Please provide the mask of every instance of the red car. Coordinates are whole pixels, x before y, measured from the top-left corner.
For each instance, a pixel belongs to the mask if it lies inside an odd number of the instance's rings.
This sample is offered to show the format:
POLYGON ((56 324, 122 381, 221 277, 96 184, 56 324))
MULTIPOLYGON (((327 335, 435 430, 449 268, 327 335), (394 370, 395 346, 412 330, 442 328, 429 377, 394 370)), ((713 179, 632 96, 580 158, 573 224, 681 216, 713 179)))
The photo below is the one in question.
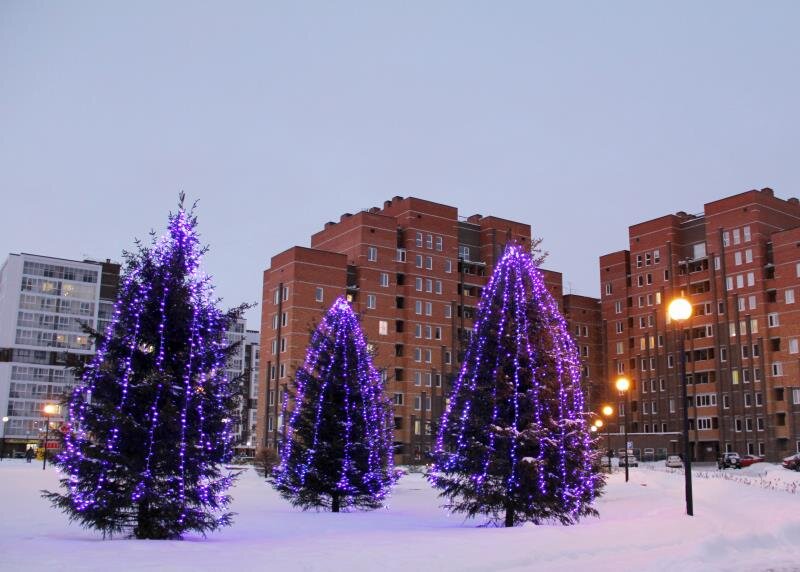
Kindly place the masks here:
POLYGON ((743 468, 759 462, 763 462, 766 460, 762 457, 760 457, 753 455, 743 455, 740 460, 740 466, 743 468))
POLYGON ((800 471, 800 453, 798 453, 785 458, 784 458, 782 462, 783 467, 791 470, 800 471))

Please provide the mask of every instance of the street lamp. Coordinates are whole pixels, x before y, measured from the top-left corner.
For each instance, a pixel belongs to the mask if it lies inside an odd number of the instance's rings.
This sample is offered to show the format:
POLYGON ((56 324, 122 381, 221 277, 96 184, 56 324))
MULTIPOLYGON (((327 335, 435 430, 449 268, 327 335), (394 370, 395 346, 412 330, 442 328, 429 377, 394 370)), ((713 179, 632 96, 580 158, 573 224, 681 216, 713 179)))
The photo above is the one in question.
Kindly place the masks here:
POLYGON ((628 446, 628 418, 630 415, 629 396, 630 382, 626 377, 622 376, 617 379, 615 384, 618 391, 625 394, 625 413, 626 417, 624 427, 624 440, 625 444, 624 448, 625 472, 625 481, 629 482, 629 469, 628 446))
POLYGON ((5 456, 6 431, 6 424, 9 420, 9 416, 3 416, 2 419, 3 427, 2 425, 3 434, 2 441, 2 445, 0 449, 0 461, 2 461, 5 456))
POLYGON ((692 305, 684 298, 677 298, 668 305, 668 315, 670 319, 677 322, 679 327, 680 375, 682 388, 683 412, 684 469, 685 477, 685 490, 686 512, 689 516, 693 516, 693 506, 691 472, 691 457, 689 439, 688 390, 685 367, 685 357, 684 336, 682 324, 692 316, 692 305))
MULTIPOLYGON (((610 421, 606 423, 607 445, 607 449, 609 461, 609 472, 611 472, 612 466, 612 450, 610 440, 610 421)), ((601 411, 604 416, 610 420, 610 418, 613 413, 613 409, 610 405, 606 405, 602 407, 601 411)))
POLYGON ((50 422, 49 417, 57 412, 57 407, 53 404, 46 404, 43 408, 43 414, 45 418, 45 435, 44 440, 43 463, 43 471, 46 467, 47 455, 47 448, 49 433, 49 428, 50 422))

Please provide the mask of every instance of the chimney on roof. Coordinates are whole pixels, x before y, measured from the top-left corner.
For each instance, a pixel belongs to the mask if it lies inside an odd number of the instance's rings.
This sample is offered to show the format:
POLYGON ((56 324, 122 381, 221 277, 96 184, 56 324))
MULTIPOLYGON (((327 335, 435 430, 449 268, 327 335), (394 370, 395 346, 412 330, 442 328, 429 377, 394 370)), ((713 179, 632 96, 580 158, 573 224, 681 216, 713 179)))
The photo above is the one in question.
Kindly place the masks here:
POLYGON ((386 200, 385 202, 384 200, 384 204, 383 208, 385 209, 392 205, 392 201, 390 200, 386 200))
POLYGON ((392 198, 392 202, 397 201, 402 201, 403 199, 403 197, 401 196, 395 196, 392 198))
POLYGON ((340 222, 344 221, 346 219, 352 216, 352 213, 343 213, 340 218, 340 222))
POLYGON ((371 207, 368 212, 372 214, 374 214, 380 212, 380 208, 376 207, 371 207))
POLYGON ((327 228, 331 226, 337 224, 333 221, 329 221, 325 223, 324 228, 327 228))
POLYGON ((800 205, 800 201, 799 199, 795 197, 792 197, 788 199, 787 198, 787 202, 794 205, 800 205))
POLYGON ((768 187, 766 187, 761 189, 761 192, 766 195, 771 197, 774 196, 774 193, 772 189, 768 187))
POLYGON ((684 211, 678 211, 675 215, 681 218, 685 218, 687 215, 688 214, 684 211))

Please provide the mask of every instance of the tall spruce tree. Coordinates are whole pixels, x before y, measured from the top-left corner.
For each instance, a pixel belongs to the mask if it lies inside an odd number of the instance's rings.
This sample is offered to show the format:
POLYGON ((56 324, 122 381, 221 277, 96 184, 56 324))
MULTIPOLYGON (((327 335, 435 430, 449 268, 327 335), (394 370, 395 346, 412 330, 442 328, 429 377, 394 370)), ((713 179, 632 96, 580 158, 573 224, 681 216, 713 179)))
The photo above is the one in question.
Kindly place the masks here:
POLYGON ((289 414, 284 404, 284 416, 289 415, 285 436, 280 448, 280 461, 271 478, 274 488, 294 505, 304 508, 329 509, 334 512, 349 508, 373 509, 381 506, 393 482, 391 404, 384 396, 380 376, 373 366, 357 317, 344 299, 339 297, 333 304, 311 336, 304 365, 296 372, 293 409, 289 414))
POLYGON ((604 483, 594 467, 593 442, 580 383, 580 366, 577 350, 560 313, 529 253, 516 244, 509 244, 494 271, 479 303, 474 330, 460 374, 453 387, 437 438, 436 460, 428 477, 450 510, 471 516, 485 515, 491 524, 511 526, 528 521, 536 523, 554 521, 569 525, 583 516, 597 514, 591 504, 604 483))
POLYGON ((220 466, 231 456, 231 423, 240 393, 236 380, 226 379, 225 363, 234 348, 226 343, 225 332, 246 306, 226 312, 219 311, 209 279, 199 271, 200 258, 206 249, 199 245, 194 208, 186 210, 182 193, 178 212, 169 216, 168 234, 160 239, 151 234, 152 246, 146 247, 137 242, 138 252, 124 254, 126 262, 111 322, 105 332, 93 332, 97 349, 94 358, 81 369, 81 379, 70 395, 68 411, 69 432, 64 438, 64 450, 56 461, 63 471, 62 492, 44 492, 44 496, 81 525, 101 531, 104 537, 122 533, 149 539, 174 539, 191 530, 204 534, 231 523, 231 513, 225 511, 231 499, 226 493, 234 477, 220 466))

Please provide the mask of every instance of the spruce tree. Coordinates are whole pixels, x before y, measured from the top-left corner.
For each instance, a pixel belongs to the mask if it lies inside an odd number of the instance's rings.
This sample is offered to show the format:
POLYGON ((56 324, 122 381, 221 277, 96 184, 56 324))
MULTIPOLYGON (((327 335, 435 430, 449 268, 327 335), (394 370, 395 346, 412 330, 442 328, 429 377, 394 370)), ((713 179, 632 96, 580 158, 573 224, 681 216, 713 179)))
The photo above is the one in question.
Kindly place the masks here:
POLYGON ((334 512, 349 508, 373 509, 381 506, 393 483, 391 405, 384 396, 380 376, 374 367, 357 318, 344 298, 338 298, 312 333, 305 362, 295 375, 293 409, 289 414, 284 404, 284 415, 290 415, 280 450, 280 461, 271 479, 276 490, 294 505, 304 508, 329 509, 334 512))
POLYGON ((580 381, 580 365, 577 349, 564 320, 529 254, 518 245, 509 244, 484 290, 477 312, 474 330, 460 373, 453 387, 437 438, 434 465, 428 476, 452 512, 486 516, 490 524, 511 526, 528 521, 538 523, 549 521, 571 524, 583 516, 597 514, 591 504, 604 483, 594 466, 593 444, 580 381))
POLYGON ((44 496, 80 525, 101 531, 104 537, 121 534, 150 539, 175 539, 192 530, 204 534, 231 523, 227 491, 235 477, 220 466, 231 456, 231 425, 240 391, 235 380, 226 379, 225 362, 235 348, 226 345, 225 332, 246 306, 226 312, 219 310, 209 278, 201 273, 198 265, 205 250, 199 243, 194 208, 186 210, 182 193, 178 212, 169 216, 168 234, 159 240, 151 233, 152 245, 144 246, 137 241, 137 252, 124 254, 126 262, 111 322, 105 332, 93 332, 97 350, 94 358, 82 368, 80 381, 71 392, 68 409, 69 432, 64 439, 64 449, 56 461, 62 470, 61 492, 44 492, 44 496))

